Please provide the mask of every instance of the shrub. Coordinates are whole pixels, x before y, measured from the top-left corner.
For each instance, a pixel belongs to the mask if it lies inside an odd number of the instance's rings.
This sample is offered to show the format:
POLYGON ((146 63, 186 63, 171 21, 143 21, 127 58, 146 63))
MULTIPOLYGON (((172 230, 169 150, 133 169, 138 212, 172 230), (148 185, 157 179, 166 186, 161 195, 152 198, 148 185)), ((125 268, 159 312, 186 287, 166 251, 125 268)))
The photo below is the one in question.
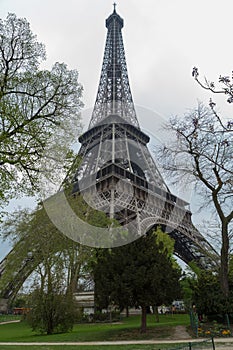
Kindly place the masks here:
POLYGON ((48 334, 59 333, 71 331, 76 317, 76 310, 74 302, 72 296, 63 294, 49 294, 42 292, 38 289, 33 291, 31 298, 31 309, 26 318, 26 320, 32 328, 33 330, 48 334))

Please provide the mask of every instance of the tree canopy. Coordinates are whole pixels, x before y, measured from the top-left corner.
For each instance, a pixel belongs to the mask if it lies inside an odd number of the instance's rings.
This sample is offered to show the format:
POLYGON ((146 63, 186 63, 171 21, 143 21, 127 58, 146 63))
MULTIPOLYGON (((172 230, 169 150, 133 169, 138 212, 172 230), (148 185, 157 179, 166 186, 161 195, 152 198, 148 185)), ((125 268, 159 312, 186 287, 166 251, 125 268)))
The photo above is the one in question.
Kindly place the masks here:
POLYGON ((55 63, 51 70, 40 70, 40 63, 46 59, 46 54, 44 45, 38 42, 36 37, 32 32, 26 19, 17 18, 15 14, 9 14, 5 20, 0 19, 0 174, 1 178, 0 191, 0 204, 12 197, 23 193, 31 194, 38 190, 40 178, 53 174, 58 167, 60 172, 70 161, 70 147, 80 130, 80 114, 82 88, 78 81, 78 74, 76 70, 69 70, 64 63, 55 63))
POLYGON ((111 249, 101 249, 97 250, 96 261, 93 271, 95 286, 95 298, 97 306, 101 308, 106 308, 110 305, 116 305, 121 308, 130 306, 141 307, 142 313, 141 331, 146 332, 146 310, 148 306, 158 306, 164 303, 171 303, 175 298, 179 296, 180 290, 179 284, 180 270, 174 267, 171 255, 166 249, 165 243, 162 242, 161 237, 159 241, 156 241, 156 232, 150 232, 150 233, 127 245, 111 249))
MULTIPOLYGON (((91 248, 75 242, 59 231, 50 220, 49 216, 43 206, 39 205, 37 209, 32 212, 26 209, 20 209, 13 213, 9 213, 7 217, 0 227, 0 238, 10 240, 13 247, 10 253, 6 257, 0 280, 0 296, 7 298, 14 299, 22 286, 29 276, 39 268, 47 260, 52 261, 55 266, 57 261, 63 261, 63 267, 60 266, 60 270, 66 271, 66 288, 73 292, 77 290, 82 274, 82 270, 91 258, 91 248)), ((87 205, 81 196, 77 195, 74 197, 69 195, 68 200, 70 205, 78 217, 89 224, 106 227, 112 224, 112 221, 102 212, 97 211, 87 205)))

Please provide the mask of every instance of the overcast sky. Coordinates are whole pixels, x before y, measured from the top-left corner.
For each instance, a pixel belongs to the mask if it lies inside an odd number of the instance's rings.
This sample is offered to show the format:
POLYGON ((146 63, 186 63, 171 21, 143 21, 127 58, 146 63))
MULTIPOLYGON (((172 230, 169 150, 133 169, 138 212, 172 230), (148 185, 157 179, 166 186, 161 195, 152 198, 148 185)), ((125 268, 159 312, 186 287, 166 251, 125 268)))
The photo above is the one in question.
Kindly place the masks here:
MULTIPOLYGON (((191 78, 192 66, 198 66, 201 74, 205 75, 211 80, 217 80, 219 75, 230 75, 233 68, 232 56, 233 50, 231 41, 233 4, 231 0, 214 1, 208 0, 118 0, 117 5, 117 11, 124 19, 123 35, 130 81, 135 104, 145 106, 166 116, 182 113, 196 104, 198 98, 208 102, 209 94, 204 93, 191 78)), ((32 0, 0 0, 0 12, 1 18, 5 18, 8 12, 13 12, 19 17, 24 17, 30 22, 32 30, 37 35, 38 39, 46 45, 47 57, 46 65, 48 69, 56 61, 68 63, 69 68, 76 68, 80 74, 80 81, 84 87, 84 101, 87 107, 93 106, 95 100, 101 67, 106 36, 105 20, 112 11, 113 0, 32 0)))
MULTIPOLYGON (((207 103, 211 95, 200 88, 195 82, 191 76, 193 66, 198 66, 201 75, 206 76, 210 80, 217 81, 220 74, 225 75, 230 75, 233 68, 232 21, 233 5, 232 0, 215 1, 211 0, 117 0, 117 11, 124 20, 123 36, 130 83, 135 104, 153 111, 163 119, 173 115, 180 115, 196 105, 199 99, 207 103)), ((101 68, 106 36, 105 20, 113 11, 113 0, 19 0, 0 0, 0 17, 5 18, 8 12, 14 13, 19 17, 24 17, 30 22, 33 33, 37 35, 39 41, 45 43, 47 54, 47 60, 43 67, 50 68, 54 62, 65 62, 70 69, 77 69, 79 73, 79 79, 84 88, 83 100, 86 108, 92 107, 96 97, 101 68)), ((152 134, 156 134, 155 122, 144 117, 143 113, 138 116, 141 126, 152 134)), ((214 100, 218 102, 219 108, 223 110, 227 117, 231 107, 227 107, 223 97, 214 96, 214 100)), ((88 119, 83 121, 88 124, 88 119)))

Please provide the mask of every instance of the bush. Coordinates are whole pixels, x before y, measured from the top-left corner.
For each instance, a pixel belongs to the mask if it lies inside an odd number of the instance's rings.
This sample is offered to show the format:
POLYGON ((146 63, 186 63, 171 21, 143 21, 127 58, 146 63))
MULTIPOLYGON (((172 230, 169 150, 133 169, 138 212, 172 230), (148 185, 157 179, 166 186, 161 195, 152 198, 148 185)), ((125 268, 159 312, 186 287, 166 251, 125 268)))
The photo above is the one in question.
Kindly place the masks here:
POLYGON ((76 317, 76 310, 73 298, 69 295, 61 294, 47 294, 37 289, 31 294, 31 309, 26 318, 26 322, 27 321, 34 331, 38 331, 42 334, 44 333, 49 334, 67 332, 72 330, 76 317))

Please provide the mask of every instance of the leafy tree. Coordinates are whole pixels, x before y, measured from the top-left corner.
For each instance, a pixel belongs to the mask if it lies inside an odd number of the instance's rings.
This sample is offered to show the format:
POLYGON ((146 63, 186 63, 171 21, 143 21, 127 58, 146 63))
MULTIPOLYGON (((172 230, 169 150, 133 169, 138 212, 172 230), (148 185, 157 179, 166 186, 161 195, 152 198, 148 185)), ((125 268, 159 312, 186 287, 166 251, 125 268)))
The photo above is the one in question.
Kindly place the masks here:
POLYGON ((201 314, 212 317, 212 315, 216 316, 223 316, 226 314, 232 314, 233 310, 233 294, 232 289, 233 285, 233 281, 230 277, 229 282, 229 295, 227 299, 223 295, 219 282, 219 275, 210 271, 206 271, 202 270, 195 280, 191 280, 192 296, 192 300, 196 307, 198 313, 201 314))
POLYGON ((40 70, 40 63, 45 60, 46 52, 43 44, 37 42, 36 36, 31 31, 29 23, 24 19, 17 18, 14 14, 8 14, 6 20, 0 20, 0 174, 1 178, 0 191, 0 204, 12 197, 23 193, 32 194, 39 186, 38 181, 45 176, 60 172, 65 166, 70 164, 71 158, 70 146, 74 141, 77 134, 80 130, 80 117, 79 112, 82 105, 80 99, 82 88, 78 82, 78 73, 74 70, 68 70, 65 64, 55 63, 51 70, 40 70))
MULTIPOLYGON (((0 295, 4 298, 14 299, 26 280, 36 271, 40 274, 41 263, 44 267, 44 259, 49 257, 55 261, 60 261, 60 269, 65 272, 63 283, 65 284, 67 292, 74 293, 79 287, 83 287, 83 276, 87 277, 88 273, 87 266, 92 259, 92 249, 75 242, 64 235, 56 228, 50 220, 44 208, 40 205, 33 213, 26 210, 19 210, 14 213, 8 215, 8 217, 1 226, 1 238, 11 240, 13 248, 3 262, 0 281, 0 295)), ((87 222, 97 226, 106 227, 113 222, 102 213, 88 207, 88 206, 80 195, 66 197, 70 205, 78 217, 87 222)), ((91 275, 89 281, 91 284, 91 275)))
MULTIPOLYGON (((74 309, 73 295, 79 288, 83 288, 83 280, 86 280, 89 273, 87 266, 92 259, 92 249, 75 242, 64 235, 52 224, 44 208, 40 205, 33 213, 26 210, 21 210, 9 215, 8 219, 2 225, 2 236, 12 240, 13 248, 4 261, 4 267, 1 271, 2 275, 0 279, 0 295, 4 298, 9 298, 13 301, 26 280, 28 287, 31 279, 33 281, 29 307, 32 308, 28 319, 33 329, 50 334, 54 332, 70 330, 75 316, 74 309)), ((105 215, 89 207, 80 195, 72 196, 67 191, 67 198, 70 205, 75 212, 82 220, 97 226, 106 227, 113 222, 105 215)))
POLYGON ((229 311, 229 305, 226 303, 219 284, 218 276, 209 271, 202 271, 198 277, 196 283, 192 283, 193 293, 193 302, 195 305, 198 313, 207 315, 218 314, 224 314, 229 311))
POLYGON ((198 276, 200 276, 203 270, 197 265, 195 261, 191 261, 188 266, 186 266, 185 270, 182 275, 180 282, 181 287, 182 291, 182 299, 184 300, 185 308, 188 310, 193 310, 192 308, 194 301, 194 296, 193 298, 194 293, 194 289, 196 285, 198 276))
POLYGON ((194 280, 194 278, 193 277, 188 275, 184 275, 180 281, 180 283, 182 291, 182 298, 184 302, 185 308, 188 310, 192 309, 191 308, 192 303, 193 299, 193 293, 192 284, 194 280))
POLYGON ((165 170, 170 177, 174 179, 174 183, 181 181, 185 182, 194 183, 196 191, 202 199, 202 209, 207 207, 213 211, 217 217, 220 224, 221 246, 220 280, 223 293, 226 298, 229 294, 228 271, 228 263, 230 243, 230 233, 233 216, 232 205, 233 191, 232 193, 233 176, 232 165, 233 125, 228 122, 223 122, 213 110, 199 103, 198 107, 182 117, 184 118, 172 117, 165 127, 167 131, 171 132, 174 137, 170 137, 168 141, 160 148, 159 158, 165 170))
POLYGON ((94 267, 93 271, 95 290, 95 304, 98 309, 106 309, 114 303, 118 306, 121 311, 125 308, 127 308, 134 305, 131 295, 131 290, 128 279, 125 273, 125 269, 128 262, 128 257, 126 253, 124 256, 123 252, 127 253, 126 246, 121 248, 105 249, 100 249, 96 250, 96 259, 94 262, 94 267))
POLYGON ((40 266, 40 264, 44 265, 44 260, 49 258, 55 261, 60 261, 61 265, 61 269, 66 271, 64 281, 67 291, 76 292, 78 281, 82 274, 82 270, 86 260, 90 253, 91 249, 81 245, 73 241, 61 233, 52 223, 47 215, 46 211, 42 207, 31 213, 26 210, 20 210, 9 215, 8 219, 2 225, 2 237, 11 239, 13 247, 11 251, 6 258, 3 273, 0 280, 0 292, 2 296, 9 297, 13 300, 20 289, 29 276, 40 266))
POLYGON ((146 313, 148 305, 160 305, 163 303, 171 303, 174 298, 179 296, 180 288, 179 286, 180 270, 174 267, 173 262, 171 257, 164 248, 162 241, 156 243, 156 233, 152 232, 127 245, 107 250, 97 250, 97 254, 96 263, 93 269, 95 285, 95 295, 97 304, 102 308, 107 307, 112 304, 122 307, 131 306, 141 307, 142 312, 141 321, 141 332, 146 332, 146 313))
POLYGON ((27 306, 31 308, 31 312, 28 316, 28 321, 34 330, 49 334, 56 332, 68 331, 72 328, 76 314, 76 309, 73 294, 77 291, 79 282, 83 277, 85 265, 91 252, 90 248, 81 246, 60 233, 53 225, 49 219, 44 209, 41 208, 31 214, 24 210, 12 214, 4 226, 5 235, 12 238, 13 243, 13 249, 6 258, 4 269, 0 281, 0 289, 2 297, 9 298, 11 302, 16 298, 25 281, 27 282, 27 288, 31 289, 30 297, 27 306))
MULTIPOLYGON (((27 319, 33 330, 38 330, 42 333, 51 334, 57 332, 66 332, 72 329, 75 319, 76 309, 73 294, 71 290, 68 290, 65 282, 66 278, 66 271, 64 268, 64 259, 61 252, 57 252, 56 254, 51 254, 51 247, 49 250, 45 246, 43 253, 43 259, 34 272, 36 275, 34 282, 33 290, 30 296, 29 302, 29 306, 31 309, 28 315, 27 319)), ((52 243, 46 244, 48 245, 53 244, 52 243)))
POLYGON ((50 290, 45 291, 40 289, 40 287, 34 289, 29 298, 29 306, 33 306, 28 314, 27 313, 26 319, 27 321, 34 331, 38 331, 41 333, 51 334, 55 333, 66 332, 72 330, 76 317, 76 309, 75 302, 71 294, 66 294, 56 289, 55 283, 53 286, 50 286, 50 290))

